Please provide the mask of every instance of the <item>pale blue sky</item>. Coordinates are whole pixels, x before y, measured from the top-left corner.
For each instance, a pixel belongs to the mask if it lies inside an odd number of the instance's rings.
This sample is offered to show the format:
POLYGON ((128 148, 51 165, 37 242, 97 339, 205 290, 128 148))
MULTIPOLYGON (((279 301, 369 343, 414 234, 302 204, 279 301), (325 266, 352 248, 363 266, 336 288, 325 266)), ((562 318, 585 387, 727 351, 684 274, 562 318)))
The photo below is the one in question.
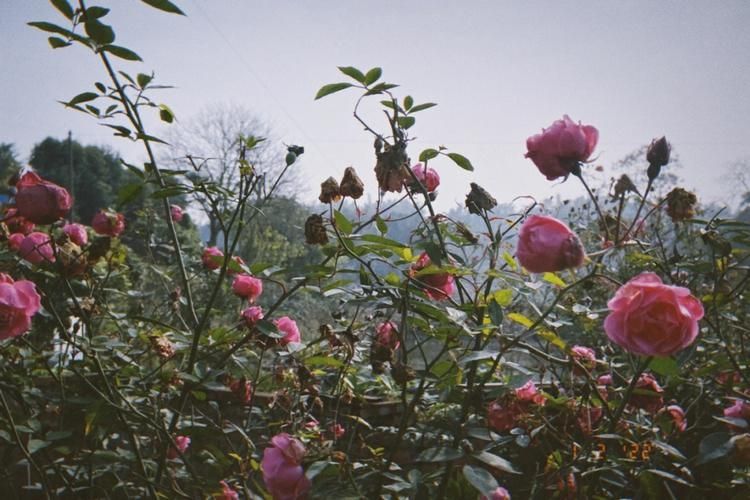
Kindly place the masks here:
MULTIPOLYGON (((685 184, 707 199, 725 199, 731 182, 720 182, 721 171, 734 162, 750 158, 746 124, 750 111, 748 59, 750 52, 750 1, 466 1, 306 1, 175 0, 188 17, 163 14, 134 0, 87 1, 113 9, 105 20, 114 25, 118 43, 136 50, 146 62, 122 64, 130 73, 156 71, 158 81, 178 87, 163 91, 162 98, 181 120, 213 102, 235 102, 251 108, 274 127, 281 140, 306 146, 303 168, 310 201, 325 176, 340 176, 346 166, 355 165, 375 195, 371 139, 350 116, 355 94, 343 92, 315 102, 312 97, 322 84, 345 79, 335 66, 383 67, 385 80, 402 84, 395 92, 440 105, 420 115, 410 153, 414 160, 421 149, 442 144, 471 158, 477 170, 470 175, 445 160, 432 163, 442 176, 439 205, 444 210, 462 202, 470 181, 477 181, 503 201, 521 195, 580 194, 583 190, 572 181, 564 185, 547 182, 524 156, 526 138, 565 114, 599 128, 598 163, 606 167, 654 137, 666 134, 683 161, 685 184)), ((25 25, 29 20, 65 21, 45 0, 0 0, 0 69, 0 141, 16 143, 24 158, 34 144, 48 135, 63 138, 69 129, 82 143, 109 144, 131 162, 144 159, 139 149, 114 137, 92 119, 57 104, 106 78, 96 58, 79 47, 52 51, 44 34, 25 25)))

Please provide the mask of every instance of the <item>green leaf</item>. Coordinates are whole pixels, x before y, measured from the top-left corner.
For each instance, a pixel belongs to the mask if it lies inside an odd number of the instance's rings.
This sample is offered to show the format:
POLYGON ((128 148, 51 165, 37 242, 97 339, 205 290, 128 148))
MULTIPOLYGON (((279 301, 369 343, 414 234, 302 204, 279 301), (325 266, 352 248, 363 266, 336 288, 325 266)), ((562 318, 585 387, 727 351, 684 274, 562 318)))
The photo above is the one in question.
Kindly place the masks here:
POLYGON ((142 61, 141 57, 133 51, 124 47, 115 45, 108 45, 104 47, 103 46, 103 50, 108 52, 115 56, 126 60, 133 61, 142 61))
POLYGON ((344 74, 354 79, 360 83, 364 83, 365 79, 365 75, 361 71, 354 67, 347 66, 345 67, 338 67, 339 70, 344 74))
POLYGON ((493 300, 489 302, 488 306, 488 310, 489 314, 491 320, 494 325, 501 325, 503 321, 504 315, 503 311, 501 307, 498 302, 493 300))
POLYGON ((422 151, 419 156, 419 161, 421 162, 425 162, 430 160, 438 156, 439 152, 437 150, 430 148, 429 148, 422 151))
POLYGON ((111 27, 94 19, 89 19, 83 24, 86 32, 92 40, 101 45, 111 44, 115 39, 115 33, 111 27))
POLYGON ((473 172, 474 168, 471 163, 467 158, 460 154, 456 153, 448 153, 447 156, 453 160, 458 166, 464 169, 473 172))
POLYGON ((157 9, 167 12, 181 15, 185 15, 183 11, 170 1, 168 0, 140 0, 143 2, 157 9))
POLYGON ((513 289, 502 289, 494 292, 491 298, 500 305, 506 307, 511 304, 513 297, 513 289))
POLYGON ((345 365, 343 362, 333 357, 329 356, 312 356, 314 357, 307 358, 304 362, 306 366, 311 367, 326 367, 339 368, 345 365))
POLYGON ((27 445, 27 449, 32 456, 35 452, 48 446, 52 443, 45 441, 37 439, 30 439, 27 445))
POLYGON ((179 186, 170 186, 165 188, 158 190, 151 194, 151 198, 156 199, 160 199, 169 197, 183 195, 186 191, 185 187, 179 186))
POLYGON ((376 67, 369 70, 364 77, 364 84, 368 86, 375 82, 381 77, 382 73, 382 68, 376 67))
POLYGON ((494 468, 507 473, 516 474, 521 474, 509 461, 501 457, 485 451, 482 451, 475 455, 475 458, 494 468))
POLYGON ((478 490, 481 495, 488 498, 492 498, 492 492, 498 488, 498 484, 497 481, 490 472, 482 468, 469 465, 465 465, 462 470, 464 476, 471 485, 478 490))
POLYGON ((444 446, 442 447, 435 447, 426 449, 417 457, 416 461, 421 462, 441 462, 457 460, 463 456, 462 452, 454 448, 444 446))
POLYGON ((534 323, 533 321, 524 315, 519 313, 511 313, 507 315, 508 319, 522 325, 527 328, 531 327, 534 323))
POLYGON ((348 218, 336 209, 334 212, 334 218, 336 227, 343 233, 346 235, 350 234, 353 228, 352 223, 347 219, 348 218))
POLYGON ((50 37, 49 36, 48 41, 51 47, 54 49, 65 47, 71 45, 71 43, 65 40, 58 37, 50 37))
POLYGON ((677 362, 673 358, 667 357, 655 357, 649 364, 649 368, 653 371, 660 375, 669 376, 675 376, 679 375, 680 371, 677 362))
POLYGON ((117 203, 121 206, 126 204, 130 202, 138 196, 142 192, 143 188, 143 183, 132 183, 124 186, 118 191, 117 203))
POLYGON ((159 104, 160 115, 160 119, 167 123, 172 123, 175 118, 174 114, 168 106, 164 104, 159 104))
POLYGON ((398 87, 398 85, 385 83, 384 82, 376 85, 370 89, 366 93, 366 95, 372 95, 379 94, 385 91, 398 87))
POLYGON ((74 106, 86 102, 92 101, 99 97, 99 95, 93 92, 86 92, 79 94, 66 103, 66 106, 74 106))
POLYGON ((74 11, 72 7, 67 0, 50 0, 50 3, 68 19, 72 20, 74 15, 74 11))
POLYGON ((152 81, 153 77, 153 75, 149 75, 141 73, 140 73, 136 76, 136 80, 140 88, 143 89, 152 81))
POLYGON ((415 124, 416 119, 414 117, 408 116, 400 116, 397 121, 399 126, 404 129, 408 129, 415 124))
POLYGON ((404 98, 403 104, 404 108, 407 112, 412 108, 413 104, 413 98, 409 95, 404 98))
POLYGON ((560 287, 564 287, 566 286, 565 282, 554 273, 550 272, 545 272, 543 275, 543 280, 556 286, 560 287))
POLYGON ((435 103, 422 103, 424 104, 420 104, 413 107, 409 110, 410 113, 414 113, 431 108, 438 105, 435 103))
POLYGON ((388 230, 388 226, 384 220, 378 215, 377 217, 376 215, 376 226, 378 230, 382 235, 386 234, 388 230))
POLYGON ((341 82, 339 83, 327 84, 320 88, 315 97, 315 101, 316 100, 333 93, 349 88, 353 86, 351 83, 345 82, 341 82))
POLYGON ((67 37, 72 38, 77 36, 71 31, 49 22, 29 22, 28 25, 36 28, 46 32, 59 34, 67 37))
POLYGON ((125 137, 129 137, 131 133, 131 131, 126 127, 117 125, 109 124, 102 124, 105 126, 113 129, 117 131, 114 135, 117 136, 125 137))
POLYGON ((89 7, 85 10, 85 18, 88 22, 88 20, 95 20, 103 17, 107 15, 110 10, 106 8, 98 6, 93 6, 89 7))
POLYGON ((699 444, 699 454, 697 458, 696 465, 700 465, 726 457, 733 451, 734 445, 729 434, 723 431, 710 434, 704 437, 699 444))

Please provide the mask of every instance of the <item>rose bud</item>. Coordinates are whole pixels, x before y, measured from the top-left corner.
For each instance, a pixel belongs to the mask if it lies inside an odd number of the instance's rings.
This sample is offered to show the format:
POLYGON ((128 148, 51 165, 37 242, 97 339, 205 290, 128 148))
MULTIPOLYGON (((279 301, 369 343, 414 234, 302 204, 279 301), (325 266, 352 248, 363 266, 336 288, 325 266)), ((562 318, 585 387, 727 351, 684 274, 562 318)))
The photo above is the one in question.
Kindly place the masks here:
POLYGON ((297 343, 301 342, 301 335, 296 322, 287 316, 284 316, 274 321, 274 323, 279 331, 285 335, 280 341, 281 345, 286 345, 290 343, 297 343))
POLYGON ((537 273, 561 271, 565 269, 578 267, 583 264, 585 257, 583 245, 578 237, 566 224, 559 220, 548 216, 532 215, 525 221, 520 230, 516 254, 522 266, 530 272, 537 273))
POLYGON ((223 252, 217 247, 214 246, 205 248, 202 254, 201 260, 205 268, 209 270, 213 270, 217 269, 221 267, 224 256, 223 252))
POLYGON ((556 120, 548 129, 543 129, 542 133, 529 137, 526 142, 528 151, 524 157, 531 159, 543 175, 549 180, 554 180, 560 177, 566 177, 571 173, 575 174, 579 163, 588 160, 598 141, 598 131, 594 126, 577 124, 570 119, 568 115, 564 115, 562 120, 556 120))
POLYGON ((653 139, 647 151, 646 158, 649 164, 647 172, 649 180, 653 180, 659 175, 661 167, 667 165, 670 159, 671 147, 664 136, 659 139, 653 139))
POLYGON ((9 249, 15 252, 19 251, 22 242, 25 238, 25 235, 21 233, 12 233, 8 238, 8 245, 9 249))
POLYGON ((427 167, 420 163, 418 163, 411 168, 415 178, 424 186, 428 193, 430 193, 436 190, 440 183, 440 178, 438 173, 434 169, 427 167))
POLYGON ((319 200, 323 203, 331 203, 339 201, 341 199, 341 195, 339 185, 336 179, 332 177, 330 177, 321 184, 321 191, 319 196, 319 200))
POLYGON ((245 322, 246 326, 250 328, 254 327, 257 322, 263 319, 264 315, 261 306, 252 306, 242 311, 242 317, 245 322))
POLYGON ((342 196, 354 199, 358 199, 363 195, 364 189, 364 185, 353 167, 347 167, 345 170, 344 175, 341 182, 339 191, 342 196))
POLYGON ((628 404, 634 407, 643 409, 653 414, 657 412, 664 404, 662 394, 664 391, 653 376, 647 373, 641 374, 636 384, 635 389, 629 399, 628 404))
POLYGON ((117 237, 125 230, 125 219, 123 214, 114 212, 101 210, 94 217, 92 221, 91 226, 97 234, 112 237, 117 237))
POLYGON ((184 454, 190 445, 191 441, 190 437, 180 435, 175 437, 174 439, 176 447, 172 445, 169 449, 167 453, 167 459, 176 459, 180 453, 184 454))
POLYGON ((246 298, 250 303, 254 303, 261 294, 263 290, 263 285, 261 280, 248 274, 239 274, 234 279, 232 286, 234 294, 240 297, 246 298))
POLYGON ((72 198, 66 189, 54 183, 43 179, 34 172, 25 172, 16 185, 17 192, 15 197, 18 214, 36 224, 50 224, 66 216, 72 207, 72 198))
MULTIPOLYGON (((426 295, 433 300, 443 300, 448 299, 455 289, 454 277, 448 273, 432 273, 421 275, 416 278, 417 282, 421 284, 426 295)), ((420 271, 432 265, 431 259, 427 253, 423 252, 412 267, 412 271, 420 271)))
POLYGON ((183 211, 181 207, 177 205, 171 205, 170 208, 170 216, 173 222, 178 223, 182 220, 184 216, 183 211))
POLYGON ((81 247, 85 246, 88 242, 88 234, 85 227, 83 225, 76 223, 68 223, 63 227, 63 231, 68 237, 72 242, 81 247))
POLYGON ((54 263, 56 259, 49 236, 41 232, 33 232, 24 238, 20 245, 19 252, 20 257, 33 264, 39 265, 44 262, 54 263))
POLYGON ((22 233, 24 236, 34 231, 35 225, 34 223, 24 217, 20 216, 16 208, 8 208, 5 213, 5 216, 3 220, 11 233, 22 233))

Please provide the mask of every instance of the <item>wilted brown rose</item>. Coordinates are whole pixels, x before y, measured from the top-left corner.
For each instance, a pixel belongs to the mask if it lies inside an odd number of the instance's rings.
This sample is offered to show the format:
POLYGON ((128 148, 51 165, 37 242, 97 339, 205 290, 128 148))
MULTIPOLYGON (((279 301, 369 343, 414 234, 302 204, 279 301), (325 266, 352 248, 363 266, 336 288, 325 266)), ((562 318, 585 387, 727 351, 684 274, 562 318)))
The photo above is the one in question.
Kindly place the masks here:
POLYGON ((321 184, 321 191, 319 196, 319 200, 323 203, 330 203, 339 201, 341 199, 341 195, 338 182, 334 177, 330 177, 321 184))
POLYGON ((380 191, 401 192, 405 182, 412 178, 409 168, 409 159, 406 153, 406 147, 402 144, 398 144, 394 146, 386 144, 381 152, 376 151, 377 162, 374 170, 377 178, 380 191))
POLYGON ((314 214, 309 216, 305 223, 305 233, 306 243, 311 244, 319 244, 323 245, 328 243, 328 237, 323 222, 322 216, 318 214, 314 214))
POLYGON ((669 192, 666 197, 667 203, 667 212, 674 222, 690 219, 695 216, 695 206, 697 202, 697 198, 695 194, 684 189, 678 187, 669 192))
POLYGON ((477 184, 472 182, 470 185, 471 189, 470 193, 466 195, 466 206, 470 213, 480 215, 483 210, 488 211, 493 209, 497 204, 496 199, 492 196, 483 188, 477 184))
POLYGON ((360 198, 363 194, 364 190, 364 185, 353 167, 347 167, 345 170, 344 175, 340 184, 340 194, 345 197, 350 197, 355 200, 360 198))
POLYGON ((150 337, 151 344, 158 357, 162 359, 168 359, 172 357, 175 353, 174 346, 165 336, 155 335, 150 337))

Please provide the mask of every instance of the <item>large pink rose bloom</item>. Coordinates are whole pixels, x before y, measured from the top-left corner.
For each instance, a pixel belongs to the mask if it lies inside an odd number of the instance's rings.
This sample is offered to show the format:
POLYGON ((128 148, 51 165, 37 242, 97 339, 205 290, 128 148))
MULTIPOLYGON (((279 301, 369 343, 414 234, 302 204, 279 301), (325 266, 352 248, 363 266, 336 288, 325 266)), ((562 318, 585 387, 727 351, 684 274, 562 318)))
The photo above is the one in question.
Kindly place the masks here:
POLYGON ((240 297, 246 298, 250 303, 254 303, 261 294, 263 290, 263 285, 261 280, 248 274, 239 274, 234 279, 232 286, 234 294, 240 297))
POLYGON ((698 321, 704 316, 704 310, 700 301, 693 296, 687 288, 665 285, 655 273, 642 273, 631 280, 619 289, 607 305, 611 312, 604 321, 604 328, 609 339, 627 351, 640 355, 665 357, 685 348, 694 342, 699 332, 698 321))
POLYGON ((579 238, 565 223, 553 217, 540 215, 532 215, 526 219, 519 232, 519 239, 516 254, 522 266, 532 273, 554 272, 581 266, 585 258, 585 251, 579 238))
POLYGON ((264 449, 263 458, 261 464, 264 482, 269 492, 275 500, 293 500, 305 497, 311 486, 310 480, 306 477, 301 463, 306 451, 304 445, 298 440, 285 433, 281 433, 273 437, 271 441, 272 446, 264 449))
POLYGON ((45 233, 39 232, 32 232, 23 239, 20 244, 19 253, 22 258, 33 264, 38 265, 45 262, 55 263, 55 258, 54 251, 51 245, 49 236, 45 233))
POLYGON ((578 163, 586 161, 592 153, 598 141, 598 132, 596 128, 590 125, 577 124, 570 119, 568 115, 564 115, 562 120, 556 120, 548 129, 543 129, 542 133, 529 137, 526 142, 528 151, 525 156, 531 159, 540 171, 549 181, 562 177, 567 177, 578 163))
POLYGON ((301 340, 301 335, 296 322, 287 316, 284 316, 274 321, 274 323, 280 332, 284 333, 284 337, 280 339, 280 344, 285 345, 291 343, 299 343, 301 340))
POLYGON ((26 172, 20 179, 16 185, 16 207, 19 215, 37 224, 50 224, 66 216, 72 206, 72 198, 66 189, 54 183, 43 179, 34 172, 26 172))
POLYGON ((15 281, 9 276, 0 272, 0 340, 19 336, 26 332, 31 326, 31 317, 38 312, 41 306, 41 297, 37 292, 33 282, 26 280, 15 281))

